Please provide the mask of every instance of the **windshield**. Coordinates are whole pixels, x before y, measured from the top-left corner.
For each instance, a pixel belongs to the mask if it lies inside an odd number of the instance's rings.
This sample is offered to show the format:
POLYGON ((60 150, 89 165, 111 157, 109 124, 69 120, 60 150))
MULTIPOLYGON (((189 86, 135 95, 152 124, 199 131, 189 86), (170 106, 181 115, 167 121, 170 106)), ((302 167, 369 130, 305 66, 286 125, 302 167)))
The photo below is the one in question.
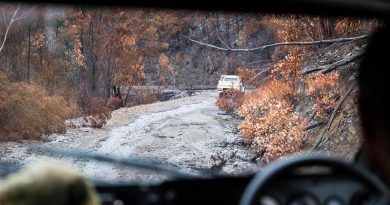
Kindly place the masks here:
POLYGON ((237 82, 238 80, 238 78, 232 78, 226 77, 222 80, 224 81, 233 82, 237 82))
POLYGON ((233 175, 253 172, 263 165, 293 153, 315 150, 328 151, 341 158, 352 159, 360 146, 357 111, 355 78, 360 57, 365 50, 370 36, 381 24, 378 20, 343 17, 332 17, 252 13, 248 14, 210 11, 162 10, 146 8, 120 8, 63 6, 4 3, 0 5, 2 13, 0 23, 0 160, 11 164, 24 165, 40 159, 53 159, 80 169, 85 175, 97 181, 122 182, 165 180, 166 175, 148 170, 152 165, 169 168, 168 173, 198 175, 214 173, 233 175), (147 162, 148 166, 132 169, 113 163, 107 163, 110 159, 90 160, 95 155, 133 160, 130 164, 147 162), (235 75, 240 77, 224 77, 223 81, 236 82, 241 79, 243 86, 217 87, 222 75, 235 75))

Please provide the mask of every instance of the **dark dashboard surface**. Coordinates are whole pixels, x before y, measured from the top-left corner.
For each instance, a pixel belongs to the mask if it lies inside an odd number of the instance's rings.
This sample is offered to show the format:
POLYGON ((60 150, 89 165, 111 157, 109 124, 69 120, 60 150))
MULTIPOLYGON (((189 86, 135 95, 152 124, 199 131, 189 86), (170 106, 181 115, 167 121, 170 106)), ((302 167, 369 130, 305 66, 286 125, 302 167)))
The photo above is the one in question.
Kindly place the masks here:
MULTIPOLYGON (((96 187, 104 204, 162 204, 166 205, 185 204, 218 204, 231 205, 238 204, 245 189, 252 177, 221 177, 212 179, 194 180, 185 180, 169 181, 159 185, 101 185, 96 187)), ((259 199, 259 204, 270 205, 280 205, 284 204, 289 205, 299 205, 303 204, 312 205, 323 204, 336 205, 353 204, 357 205, 362 204, 366 204, 370 199, 370 190, 361 184, 349 177, 341 175, 320 175, 305 175, 290 177, 281 177, 269 186, 266 194, 259 199)))

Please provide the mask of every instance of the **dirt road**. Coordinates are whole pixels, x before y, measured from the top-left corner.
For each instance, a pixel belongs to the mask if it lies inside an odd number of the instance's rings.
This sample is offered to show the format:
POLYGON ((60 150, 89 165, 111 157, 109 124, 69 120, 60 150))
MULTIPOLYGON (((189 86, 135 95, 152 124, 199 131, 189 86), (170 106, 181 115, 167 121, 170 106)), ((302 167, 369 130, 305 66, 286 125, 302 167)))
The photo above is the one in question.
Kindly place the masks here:
MULTIPOLYGON (((40 156, 30 151, 30 147, 36 145, 53 148, 70 149, 77 149, 104 154, 123 157, 136 155, 150 158, 175 165, 177 169, 186 172, 194 172, 200 169, 209 169, 227 174, 235 174, 256 169, 256 155, 250 149, 246 148, 244 140, 236 134, 236 127, 239 120, 220 112, 215 105, 217 93, 213 91, 204 91, 194 96, 146 105, 120 109, 113 112, 112 118, 104 128, 98 129, 83 127, 70 128, 66 134, 54 134, 50 136, 48 142, 0 143, 1 160, 13 161, 23 164, 40 159, 55 159, 79 168, 85 175, 99 180, 124 181, 132 181, 136 180, 149 181, 155 179, 156 175, 140 170, 130 170, 98 162, 92 162, 80 159, 77 160, 51 156, 40 156)), ((77 125, 78 120, 74 120, 73 124, 77 125)))

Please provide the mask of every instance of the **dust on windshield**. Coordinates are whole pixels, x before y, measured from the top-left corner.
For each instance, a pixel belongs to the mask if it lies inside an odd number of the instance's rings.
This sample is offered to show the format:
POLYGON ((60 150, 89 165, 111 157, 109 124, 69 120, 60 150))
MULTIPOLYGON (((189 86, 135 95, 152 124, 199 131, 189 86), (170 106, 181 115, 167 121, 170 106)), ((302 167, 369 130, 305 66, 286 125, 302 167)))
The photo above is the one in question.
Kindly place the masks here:
MULTIPOLYGON (((355 80, 359 61, 366 48, 370 36, 381 24, 378 20, 315 16, 229 13, 224 12, 118 8, 100 8, 2 3, 0 7, 2 14, 0 21, 0 161, 23 166, 37 160, 56 160, 80 169, 87 176, 99 181, 149 181, 166 178, 142 167, 131 169, 106 161, 90 159, 93 154, 115 158, 149 160, 152 164, 189 174, 221 173, 234 175, 256 171, 259 167, 290 154, 310 150, 327 151, 341 158, 352 159, 360 146, 355 80), (217 85, 222 75, 238 75, 242 85, 217 85), (53 151, 65 151, 67 155, 53 154, 53 151), (83 151, 76 155, 69 152, 83 151), (46 149, 37 151, 37 147, 46 149)), ((224 81, 238 81, 238 78, 228 78, 224 81)))

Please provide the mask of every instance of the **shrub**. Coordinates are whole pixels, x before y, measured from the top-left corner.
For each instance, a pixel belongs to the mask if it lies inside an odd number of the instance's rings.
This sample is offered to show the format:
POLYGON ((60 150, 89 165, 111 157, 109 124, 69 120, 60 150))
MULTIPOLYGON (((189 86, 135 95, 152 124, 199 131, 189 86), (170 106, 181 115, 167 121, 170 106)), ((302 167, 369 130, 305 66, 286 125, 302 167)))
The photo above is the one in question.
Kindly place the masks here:
POLYGON ((48 96, 47 92, 41 87, 33 84, 21 83, 10 83, 8 84, 0 82, 0 130, 2 130, 3 136, 0 136, 0 140, 40 139, 44 135, 48 135, 55 132, 64 133, 66 130, 65 119, 72 117, 74 113, 74 111, 69 104, 65 101, 63 97, 57 96, 48 96))
POLYGON ((124 106, 123 105, 122 99, 121 99, 117 97, 110 97, 107 102, 107 107, 111 109, 112 110, 116 110, 124 106))
POLYGON ((86 108, 83 114, 85 115, 84 119, 89 125, 90 126, 94 128, 102 128, 107 122, 111 117, 112 110, 108 107, 105 105, 107 104, 105 100, 100 98, 92 97, 92 98, 85 100, 87 109, 86 108))
POLYGON ((243 104, 239 107, 239 115, 245 119, 239 127, 241 135, 249 139, 250 142, 262 156, 262 160, 267 163, 271 161, 287 154, 299 151, 305 135, 303 130, 306 124, 303 117, 293 111, 293 89, 287 84, 273 79, 269 84, 258 89, 245 97, 243 104))
POLYGON ((220 110, 225 111, 228 113, 230 113, 242 105, 244 97, 244 93, 238 91, 233 89, 229 89, 229 90, 225 92, 220 94, 220 95, 217 99, 216 104, 220 110))
POLYGON ((317 73, 309 74, 305 80, 307 87, 305 91, 308 96, 312 98, 313 104, 313 108, 318 116, 326 118, 330 115, 329 111, 332 111, 337 101, 337 97, 339 96, 339 75, 337 72, 333 72, 329 74, 325 74, 317 73))
POLYGON ((257 75, 259 74, 255 72, 257 71, 253 69, 242 68, 238 68, 236 72, 236 74, 240 76, 241 80, 242 81, 244 85, 257 86, 259 85, 259 81, 260 83, 262 79, 261 77, 263 76, 257 75))
POLYGON ((334 29, 337 35, 340 36, 352 36, 365 35, 374 33, 377 29, 381 27, 383 24, 381 21, 372 19, 363 19, 348 17, 342 17, 337 20, 337 21, 334 29))

